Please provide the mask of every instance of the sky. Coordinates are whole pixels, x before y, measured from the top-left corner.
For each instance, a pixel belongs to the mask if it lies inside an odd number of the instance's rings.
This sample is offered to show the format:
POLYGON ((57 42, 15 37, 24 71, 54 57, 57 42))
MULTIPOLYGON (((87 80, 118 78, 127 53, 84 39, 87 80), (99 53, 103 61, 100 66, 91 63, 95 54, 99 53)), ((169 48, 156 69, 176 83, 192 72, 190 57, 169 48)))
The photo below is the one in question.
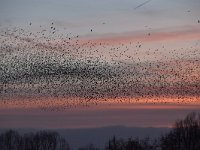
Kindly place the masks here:
POLYGON ((191 111, 199 111, 200 105, 200 97, 199 93, 200 83, 200 22, 200 4, 199 0, 152 0, 148 1, 142 0, 56 0, 0 0, 0 81, 0 127, 25 128, 76 128, 97 127, 119 125, 133 127, 171 127, 174 121, 184 116, 191 111))

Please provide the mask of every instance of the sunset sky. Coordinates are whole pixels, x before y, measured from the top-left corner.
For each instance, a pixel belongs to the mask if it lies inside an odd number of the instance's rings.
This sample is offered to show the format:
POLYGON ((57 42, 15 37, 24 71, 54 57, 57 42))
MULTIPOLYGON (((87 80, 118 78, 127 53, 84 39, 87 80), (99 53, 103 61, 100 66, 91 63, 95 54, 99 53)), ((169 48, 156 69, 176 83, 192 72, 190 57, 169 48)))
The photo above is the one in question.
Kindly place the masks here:
POLYGON ((200 0, 194 0, 80 0, 0 0, 0 89, 0 128, 90 128, 119 125, 131 127, 171 127, 173 122, 191 112, 200 110, 200 10, 200 0), (45 73, 48 68, 51 72, 45 73))

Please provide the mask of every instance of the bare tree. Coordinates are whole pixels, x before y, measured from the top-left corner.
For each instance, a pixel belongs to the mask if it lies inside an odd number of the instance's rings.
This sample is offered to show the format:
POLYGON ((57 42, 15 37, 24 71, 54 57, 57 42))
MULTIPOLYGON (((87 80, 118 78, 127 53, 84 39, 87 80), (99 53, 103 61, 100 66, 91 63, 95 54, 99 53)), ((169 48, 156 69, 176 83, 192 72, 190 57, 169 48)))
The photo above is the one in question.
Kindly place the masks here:
POLYGON ((20 150, 21 142, 21 138, 19 134, 15 131, 11 130, 8 131, 0 135, 0 149, 5 150, 20 150))
POLYGON ((180 120, 175 123, 174 128, 171 132, 161 137, 161 146, 163 150, 169 150, 167 149, 174 150, 199 150, 200 148, 200 114, 195 113, 193 112, 186 116, 187 117, 183 120, 180 120))
POLYGON ((65 139, 60 137, 58 133, 49 131, 42 131, 35 133, 31 133, 25 134, 22 136, 18 134, 18 132, 11 130, 10 130, 0 135, 0 150, 70 150, 69 145, 65 139))

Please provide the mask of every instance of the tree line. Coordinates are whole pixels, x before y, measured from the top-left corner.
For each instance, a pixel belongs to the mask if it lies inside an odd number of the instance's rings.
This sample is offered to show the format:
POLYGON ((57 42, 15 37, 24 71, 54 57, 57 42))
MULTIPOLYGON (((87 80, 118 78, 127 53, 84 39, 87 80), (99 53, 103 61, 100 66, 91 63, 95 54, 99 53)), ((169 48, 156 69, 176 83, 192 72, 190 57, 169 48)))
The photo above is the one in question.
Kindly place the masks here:
MULTIPOLYGON (((86 145, 79 148, 78 150, 200 150, 200 114, 194 112, 187 115, 184 119, 176 121, 173 128, 167 133, 161 136, 156 139, 152 140, 149 138, 142 139, 136 138, 130 138, 126 139, 113 137, 108 140, 103 149, 101 149, 91 144, 86 145)), ((71 150, 69 145, 65 138, 61 137, 58 133, 51 131, 39 131, 35 133, 30 133, 20 134, 16 131, 12 130, 8 130, 0 134, 0 150, 71 150)))

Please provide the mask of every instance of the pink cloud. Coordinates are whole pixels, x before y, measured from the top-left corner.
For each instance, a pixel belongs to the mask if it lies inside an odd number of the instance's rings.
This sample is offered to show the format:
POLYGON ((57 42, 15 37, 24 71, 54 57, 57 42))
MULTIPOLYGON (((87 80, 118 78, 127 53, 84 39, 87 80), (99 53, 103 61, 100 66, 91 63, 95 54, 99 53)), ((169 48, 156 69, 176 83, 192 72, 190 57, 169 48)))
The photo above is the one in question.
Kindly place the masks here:
POLYGON ((170 29, 155 30, 151 31, 132 32, 120 33, 116 34, 112 34, 96 35, 83 37, 81 40, 82 43, 85 43, 86 41, 90 41, 93 43, 99 43, 116 44, 134 42, 147 42, 166 41, 170 41, 174 40, 179 41, 192 40, 196 39, 198 40, 200 36, 200 27, 180 27, 180 29, 167 31, 170 29))

